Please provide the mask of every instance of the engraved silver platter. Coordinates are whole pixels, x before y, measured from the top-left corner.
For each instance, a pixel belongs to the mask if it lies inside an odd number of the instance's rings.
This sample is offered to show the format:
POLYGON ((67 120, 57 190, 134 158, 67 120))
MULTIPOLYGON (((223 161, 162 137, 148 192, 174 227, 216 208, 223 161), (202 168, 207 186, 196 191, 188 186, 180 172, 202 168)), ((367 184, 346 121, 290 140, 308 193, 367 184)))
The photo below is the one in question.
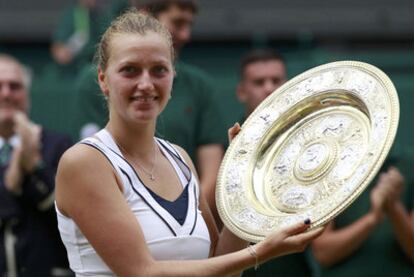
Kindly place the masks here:
POLYGON ((396 133, 399 119, 399 105, 397 93, 390 79, 379 69, 366 63, 351 61, 342 61, 322 65, 305 72, 294 78, 275 91, 247 118, 240 132, 231 143, 226 153, 220 169, 216 191, 217 206, 222 220, 231 231, 243 239, 253 242, 262 241, 269 233, 307 218, 312 220, 311 229, 324 225, 348 206, 360 195, 377 173, 390 149, 396 133))

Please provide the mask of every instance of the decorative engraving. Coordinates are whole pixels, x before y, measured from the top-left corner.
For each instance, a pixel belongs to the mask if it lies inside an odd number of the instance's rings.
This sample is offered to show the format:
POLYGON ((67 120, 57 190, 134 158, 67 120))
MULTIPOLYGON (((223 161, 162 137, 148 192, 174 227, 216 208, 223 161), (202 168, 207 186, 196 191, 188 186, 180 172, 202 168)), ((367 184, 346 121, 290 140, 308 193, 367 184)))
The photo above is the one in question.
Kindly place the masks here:
POLYGON ((289 188, 282 193, 280 201, 284 207, 293 212, 308 207, 311 203, 313 199, 313 191, 309 189, 298 186, 293 187, 289 188))
POLYGON ((327 146, 321 143, 317 143, 312 145, 305 149, 305 150, 299 158, 298 162, 300 162, 298 164, 301 170, 307 172, 311 172, 318 168, 322 163, 322 162, 326 160, 329 153, 327 146))
POLYGON ((369 65, 356 62, 338 62, 316 68, 295 78, 268 97, 246 121, 241 131, 231 144, 222 163, 217 186, 217 204, 219 212, 226 226, 240 237, 256 242, 261 240, 272 231, 308 218, 312 218, 313 228, 324 224, 356 199, 374 176, 388 152, 397 128, 399 108, 395 90, 387 77, 377 69, 369 65), (321 105, 325 98, 327 104, 321 105))

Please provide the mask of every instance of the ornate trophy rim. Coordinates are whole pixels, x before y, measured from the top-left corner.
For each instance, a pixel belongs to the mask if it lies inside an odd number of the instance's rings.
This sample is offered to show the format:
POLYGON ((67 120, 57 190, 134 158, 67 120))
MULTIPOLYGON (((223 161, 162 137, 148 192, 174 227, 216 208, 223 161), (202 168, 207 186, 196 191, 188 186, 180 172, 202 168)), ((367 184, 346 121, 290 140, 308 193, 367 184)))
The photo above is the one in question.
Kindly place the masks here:
POLYGON ((350 205, 364 190, 376 175, 384 161, 394 141, 399 121, 399 102, 395 87, 386 74, 372 65, 356 61, 338 61, 313 68, 293 78, 275 91, 261 103, 245 121, 239 134, 234 138, 226 152, 219 171, 216 193, 216 203, 219 214, 227 228, 239 237, 252 242, 262 241, 269 233, 309 217, 312 221, 310 230, 324 225, 350 205), (328 126, 330 121, 352 122, 358 132, 362 133, 360 141, 354 141, 361 144, 365 150, 356 150, 355 155, 366 161, 350 173, 350 177, 341 176, 339 156, 353 147, 345 138, 338 136, 326 137, 319 133, 308 139, 309 143, 302 143, 301 137, 322 126, 328 126), (269 173, 285 156, 288 160, 291 156, 283 153, 298 153, 295 161, 287 163, 292 169, 283 182, 279 174, 269 173), (325 200, 321 196, 321 184, 333 176, 337 179, 336 190, 329 188, 325 200), (289 186, 287 180, 293 180, 299 184, 295 187, 289 186), (290 188, 279 194, 285 185, 290 188), (276 186, 277 181, 284 186, 276 186), (342 141, 339 145, 334 139, 342 141), (316 155, 309 159, 307 155, 316 155), (340 172, 336 175, 331 171, 340 172), (288 149, 296 149, 292 152, 288 149))

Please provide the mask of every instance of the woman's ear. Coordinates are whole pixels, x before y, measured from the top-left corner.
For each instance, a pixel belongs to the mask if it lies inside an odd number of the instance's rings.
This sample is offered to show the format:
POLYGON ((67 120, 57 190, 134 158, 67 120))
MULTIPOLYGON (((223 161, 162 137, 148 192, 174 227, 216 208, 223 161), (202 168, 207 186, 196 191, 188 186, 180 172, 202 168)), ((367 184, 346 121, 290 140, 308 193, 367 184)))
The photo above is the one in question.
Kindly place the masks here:
POLYGON ((106 76, 104 71, 100 68, 98 68, 98 82, 101 90, 105 96, 105 98, 107 98, 109 94, 109 90, 107 85, 106 82, 106 76))

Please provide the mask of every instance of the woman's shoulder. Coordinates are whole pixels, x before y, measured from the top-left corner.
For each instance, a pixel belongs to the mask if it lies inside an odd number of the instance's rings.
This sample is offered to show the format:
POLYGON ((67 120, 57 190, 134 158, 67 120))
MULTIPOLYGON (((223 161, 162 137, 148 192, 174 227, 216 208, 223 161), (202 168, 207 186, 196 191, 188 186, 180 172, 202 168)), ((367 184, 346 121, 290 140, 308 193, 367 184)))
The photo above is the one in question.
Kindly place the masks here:
POLYGON ((103 156, 95 149, 86 145, 78 143, 71 147, 64 153, 59 162, 56 178, 56 188, 55 193, 56 199, 56 203, 60 211, 65 215, 71 216, 72 212, 80 207, 87 206, 90 204, 80 200, 79 197, 84 194, 91 196, 96 195, 96 193, 102 192, 104 188, 111 187, 104 184, 111 182, 114 175, 110 166, 103 156), (79 207, 74 210, 73 203, 76 202, 79 207))
POLYGON ((189 165, 191 170, 193 173, 197 173, 196 170, 195 166, 189 155, 186 151, 185 149, 178 145, 174 144, 172 144, 175 149, 179 152, 182 158, 183 158, 187 165, 189 165))
POLYGON ((166 140, 158 138, 156 138, 161 145, 166 148, 170 150, 173 154, 177 156, 187 164, 190 168, 192 172, 196 174, 197 177, 195 166, 188 153, 187 153, 185 149, 178 145, 170 142, 166 140))
POLYGON ((64 152, 61 158, 59 163, 59 167, 67 168, 71 168, 82 171, 88 169, 88 171, 93 164, 93 168, 100 163, 104 162, 105 160, 102 154, 91 146, 81 143, 77 143, 64 152))
POLYGON ((176 155, 180 156, 180 158, 183 158, 185 162, 191 162, 191 160, 188 154, 182 147, 167 140, 156 137, 157 141, 165 148, 166 148, 172 152, 176 155))

